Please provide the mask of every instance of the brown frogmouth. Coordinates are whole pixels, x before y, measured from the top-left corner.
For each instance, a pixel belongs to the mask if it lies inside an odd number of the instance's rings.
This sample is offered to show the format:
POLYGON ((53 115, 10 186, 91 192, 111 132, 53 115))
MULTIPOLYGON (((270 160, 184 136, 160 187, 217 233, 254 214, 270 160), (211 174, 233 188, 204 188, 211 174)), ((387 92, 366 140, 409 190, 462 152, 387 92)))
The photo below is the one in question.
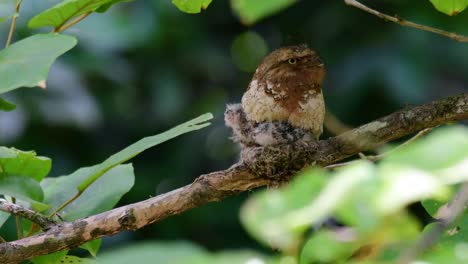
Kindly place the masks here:
POLYGON ((225 115, 225 123, 233 129, 234 140, 240 142, 242 146, 263 146, 281 144, 302 141, 307 142, 317 140, 322 132, 325 110, 325 105, 321 89, 325 73, 324 65, 316 52, 303 45, 282 47, 268 54, 257 68, 247 89, 242 98, 242 104, 228 105, 225 115))

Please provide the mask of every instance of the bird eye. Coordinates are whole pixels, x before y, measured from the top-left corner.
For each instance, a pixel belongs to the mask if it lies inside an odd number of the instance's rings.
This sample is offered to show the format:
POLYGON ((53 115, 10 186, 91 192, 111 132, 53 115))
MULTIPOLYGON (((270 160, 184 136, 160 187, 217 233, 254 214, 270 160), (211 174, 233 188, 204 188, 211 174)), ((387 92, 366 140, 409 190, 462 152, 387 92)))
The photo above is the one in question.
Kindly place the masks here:
POLYGON ((297 60, 294 58, 292 58, 288 60, 289 64, 296 64, 297 60))

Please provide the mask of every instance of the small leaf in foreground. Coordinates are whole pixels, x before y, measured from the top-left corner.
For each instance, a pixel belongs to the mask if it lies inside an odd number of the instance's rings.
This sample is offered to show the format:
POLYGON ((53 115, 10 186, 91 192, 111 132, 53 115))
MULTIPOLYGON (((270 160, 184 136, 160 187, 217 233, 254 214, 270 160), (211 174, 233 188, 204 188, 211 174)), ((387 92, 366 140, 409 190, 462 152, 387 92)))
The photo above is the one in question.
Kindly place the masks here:
POLYGON ((447 186, 445 186, 441 180, 434 175, 424 171, 408 167, 390 164, 382 164, 379 168, 379 175, 382 180, 382 186, 377 197, 374 197, 377 208, 383 214, 388 214, 400 210, 411 203, 430 198, 446 199, 449 195, 450 191, 447 186))
POLYGON ((402 147, 390 153, 385 157, 384 162, 401 165, 405 165, 412 168, 436 172, 460 163, 468 158, 468 128, 461 126, 439 127, 425 137, 411 144, 402 147))
POLYGON ((75 38, 71 36, 55 34, 37 34, 14 43, 10 46, 0 51, 0 94, 22 87, 35 87, 46 80, 50 67, 57 57, 61 55, 75 46, 77 42, 75 38))
POLYGON ((188 242, 146 242, 144 243, 140 243, 116 250, 107 251, 100 255, 99 260, 99 264, 117 264, 140 263, 145 263, 149 260, 157 260, 158 263, 185 264, 190 263, 191 260, 207 254, 203 248, 188 242))
POLYGON ((33 28, 37 28, 45 26, 51 26, 57 28, 63 25, 68 21, 73 18, 96 10, 102 6, 107 4, 113 0, 66 0, 40 13, 32 18, 28 23, 28 27, 33 28))
POLYGON ((243 206, 241 212, 241 222, 250 234, 255 238, 266 245, 284 249, 293 246, 298 238, 302 235, 302 230, 293 230, 284 223, 284 215, 304 207, 308 205, 320 192, 326 181, 327 172, 319 169, 315 168, 305 172, 296 178, 287 187, 277 190, 269 190, 257 193, 249 199, 243 206))
POLYGON ((336 231, 328 230, 321 230, 313 234, 309 240, 305 244, 302 250, 300 258, 300 263, 332 263, 346 260, 347 258, 351 256, 353 252, 357 247, 356 243, 354 243, 353 234, 346 234, 346 232, 350 233, 352 231, 345 231, 351 228, 341 228, 340 234, 337 229, 336 231))
MULTIPOLYGON (((213 253, 209 252, 197 245, 186 242, 169 242, 147 242, 135 244, 119 249, 110 250, 105 252, 98 257, 99 264, 116 264, 139 263, 159 263, 182 264, 252 264, 281 263, 279 262, 268 261, 269 259, 259 253, 249 250, 234 250, 217 252, 213 253), (156 260, 152 262, 147 260, 156 260)), ((292 263, 290 262, 280 262, 283 263, 292 263)))
POLYGON ((0 229, 6 221, 7 221, 10 216, 10 214, 5 212, 0 211, 0 229))
POLYGON ((458 14, 468 7, 468 0, 430 0, 430 1, 434 6, 437 10, 450 16, 453 16, 458 14))
POLYGON ((8 112, 14 110, 16 107, 16 105, 4 99, 0 98, 0 110, 8 112))
POLYGON ((101 245, 102 241, 102 240, 100 237, 99 239, 95 239, 85 243, 80 246, 80 248, 87 250, 93 257, 96 257, 101 245))
POLYGON ((87 258, 81 258, 76 256, 68 255, 59 260, 55 263, 47 263, 50 264, 61 264, 65 263, 70 264, 99 264, 99 262, 93 259, 87 258))
POLYGON ((200 13, 201 11, 206 9, 212 1, 213 0, 172 0, 172 3, 181 11, 187 13, 195 14, 196 13, 200 13))
POLYGON ((422 205, 428 214, 435 218, 437 212, 442 205, 444 205, 444 203, 436 200, 430 199, 426 199, 421 202, 422 205))
POLYGON ((6 173, 10 175, 18 175, 31 178, 39 182, 50 172, 52 162, 49 158, 41 156, 37 156, 34 151, 23 151, 12 148, 0 147, 0 172, 6 173))
POLYGON ((240 18, 243 23, 249 25, 254 23, 263 18, 273 14, 291 5, 297 1, 295 0, 254 0, 256 1, 248 0, 231 0, 231 4, 233 9, 237 14, 240 18))
POLYGON ((68 250, 64 250, 60 251, 45 255, 33 258, 32 261, 35 264, 54 264, 58 263, 63 264, 59 261, 62 261, 64 257, 68 254, 68 250))

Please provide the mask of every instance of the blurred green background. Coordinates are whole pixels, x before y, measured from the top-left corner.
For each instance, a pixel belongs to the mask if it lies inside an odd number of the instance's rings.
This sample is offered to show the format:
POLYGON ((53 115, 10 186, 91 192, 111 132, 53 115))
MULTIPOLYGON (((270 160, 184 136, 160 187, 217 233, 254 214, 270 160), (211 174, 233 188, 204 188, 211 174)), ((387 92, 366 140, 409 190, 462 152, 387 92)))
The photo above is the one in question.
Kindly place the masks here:
MULTIPOLYGON (((299 1, 292 6, 251 26, 244 26, 233 13, 228 0, 214 0, 205 12, 193 15, 180 12, 169 0, 141 0, 117 5, 104 14, 94 14, 64 33, 78 37, 79 45, 60 58, 51 69, 47 90, 24 88, 7 94, 6 98, 18 105, 16 111, 0 114, 0 144, 24 150, 35 150, 39 154, 53 159, 52 177, 67 174, 80 167, 99 163, 115 152, 145 136, 152 135, 206 112, 212 112, 216 117, 211 127, 182 136, 145 152, 133 160, 136 178, 135 187, 120 201, 121 205, 139 201, 177 188, 193 181, 198 175, 226 168, 237 160, 238 148, 228 140, 230 133, 223 123, 223 113, 226 103, 239 102, 259 59, 267 52, 284 45, 306 43, 321 55, 328 70, 324 91, 328 110, 347 124, 356 126, 405 107, 468 91, 468 45, 433 34, 399 26, 379 19, 353 7, 346 6, 343 1, 299 1)), ((220 202, 206 205, 134 232, 126 232, 104 239, 103 248, 131 243, 138 240, 191 240, 211 250, 223 249, 254 248, 260 247, 241 227, 238 218, 238 208, 250 192, 220 202)), ((437 12, 429 1, 380 0, 363 2, 381 11, 420 23, 468 35, 468 11, 452 18, 437 12)), ((58 2, 54 0, 24 0, 14 40, 22 39, 36 32, 27 28, 26 23, 34 15, 58 2)), ((14 0, 1 0, 0 16, 13 13, 14 0)), ((10 240, 16 238, 11 218, 8 227, 0 232, 2 236, 10 240)), ((0 28, 0 43, 5 43, 9 23, 1 23, 0 28)))

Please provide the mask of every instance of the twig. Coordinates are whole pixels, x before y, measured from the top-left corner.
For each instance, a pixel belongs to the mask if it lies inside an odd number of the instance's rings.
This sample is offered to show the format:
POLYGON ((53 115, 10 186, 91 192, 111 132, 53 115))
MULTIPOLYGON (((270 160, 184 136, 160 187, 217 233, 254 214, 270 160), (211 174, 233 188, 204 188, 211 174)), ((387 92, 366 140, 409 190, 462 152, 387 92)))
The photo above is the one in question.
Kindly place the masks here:
POLYGON ((324 166, 328 165, 366 150, 373 149, 392 140, 414 133, 428 127, 433 127, 445 123, 468 119, 468 93, 438 100, 431 103, 394 113, 349 131, 339 136, 320 141, 306 146, 304 144, 280 146, 276 156, 271 155, 272 151, 277 148, 265 147, 251 148, 247 153, 243 153, 244 158, 252 155, 253 159, 245 159, 226 170, 215 172, 198 177, 193 183, 167 193, 136 203, 117 208, 95 215, 54 226, 46 232, 19 240, 0 244, 0 263, 4 264, 15 263, 38 256, 52 253, 60 250, 73 248, 84 243, 101 237, 113 235, 126 230, 134 230, 207 203, 221 200, 227 197, 262 186, 273 184, 278 181, 278 177, 294 175, 298 170, 312 163, 324 166))
POLYGON ((16 23, 17 17, 19 16, 19 12, 22 0, 17 0, 15 8, 15 13, 12 18, 8 35, 7 41, 5 47, 9 47, 11 43, 12 38, 16 23))
MULTIPOLYGON (((370 161, 375 162, 383 158, 390 153, 391 153, 411 143, 417 139, 425 135, 430 132, 433 128, 432 126, 431 128, 427 128, 420 131, 414 136, 408 140, 392 149, 384 153, 370 156, 371 155, 365 155, 361 152, 359 153, 358 154, 361 159, 365 159, 370 161)), ((354 163, 358 161, 359 160, 354 160, 342 163, 332 164, 325 167, 327 169, 334 169, 334 168, 346 166, 354 163)))
POLYGON ((57 224, 53 221, 48 219, 47 217, 40 214, 30 209, 24 207, 17 204, 8 202, 4 199, 0 199, 0 211, 3 211, 14 215, 23 217, 38 225, 44 229, 46 229, 51 226, 55 224, 57 224))
POLYGON ((86 13, 81 15, 76 18, 70 22, 64 25, 58 26, 60 27, 55 28, 53 32, 55 32, 59 33, 64 31, 84 19, 92 13, 93 12, 88 12, 86 13))
POLYGON ((421 237, 419 241, 412 247, 407 250, 402 256, 396 264, 406 264, 411 262, 418 256, 427 249, 430 248, 443 233, 464 211, 468 203, 468 183, 465 183, 460 190, 449 204, 447 204, 447 208, 444 210, 446 213, 443 217, 439 218, 435 226, 421 237))
POLYGON ((349 126, 344 123, 334 115, 327 109, 324 124, 325 128, 331 133, 335 135, 338 135, 343 133, 352 129, 353 128, 349 126))
POLYGON ((383 19, 389 21, 396 23, 400 25, 415 28, 421 30, 430 32, 441 35, 460 42, 468 42, 468 37, 466 36, 451 32, 446 31, 428 26, 419 24, 406 20, 399 18, 401 17, 396 17, 385 14, 378 11, 370 8, 355 0, 344 0, 347 5, 353 6, 364 11, 374 15, 383 19))
MULTIPOLYGON (((21 222, 21 217, 19 215, 15 215, 15 227, 16 225, 17 238, 20 239, 23 237, 21 222)), ((16 198, 13 197, 11 198, 12 204, 16 204, 16 198)))
POLYGON ((387 152, 376 155, 367 155, 367 156, 361 153, 362 155, 362 157, 360 158, 366 159, 373 162, 377 161, 381 159, 385 156, 397 150, 401 149, 401 148, 410 144, 416 140, 420 138, 428 133, 433 129, 434 129, 432 126, 431 128, 427 128, 420 131, 414 136, 409 139, 403 143, 388 151, 387 152))

